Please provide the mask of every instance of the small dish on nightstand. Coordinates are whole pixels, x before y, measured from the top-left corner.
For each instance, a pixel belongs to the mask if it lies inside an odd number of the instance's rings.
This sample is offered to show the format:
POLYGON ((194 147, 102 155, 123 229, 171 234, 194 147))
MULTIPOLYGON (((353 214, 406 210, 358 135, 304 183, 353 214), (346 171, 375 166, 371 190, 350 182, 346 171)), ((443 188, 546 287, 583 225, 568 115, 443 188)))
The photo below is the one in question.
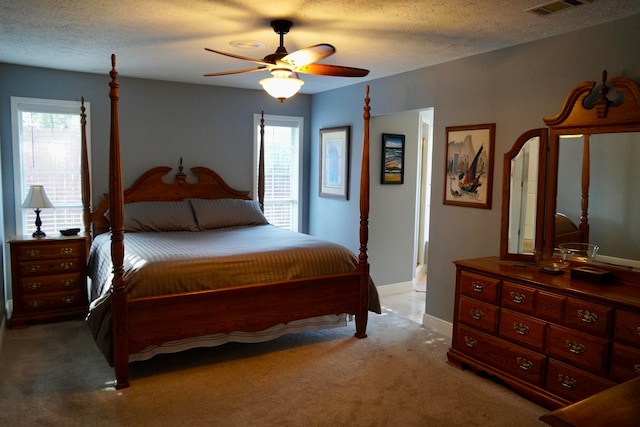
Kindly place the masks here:
POLYGON ((81 228, 71 228, 69 229, 64 229, 60 230, 61 235, 66 236, 75 236, 79 233, 80 229, 81 228))

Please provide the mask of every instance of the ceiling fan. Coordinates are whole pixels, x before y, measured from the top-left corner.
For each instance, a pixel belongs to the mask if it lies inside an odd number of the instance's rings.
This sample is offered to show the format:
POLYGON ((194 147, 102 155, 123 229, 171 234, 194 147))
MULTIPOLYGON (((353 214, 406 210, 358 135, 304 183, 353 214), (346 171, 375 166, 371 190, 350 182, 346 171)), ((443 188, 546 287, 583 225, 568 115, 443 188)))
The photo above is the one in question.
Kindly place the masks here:
POLYGON ((264 79, 259 82, 269 94, 283 101, 296 93, 304 82, 297 78, 297 73, 345 77, 363 77, 369 74, 369 70, 359 68, 325 64, 315 63, 335 53, 335 48, 329 44, 319 44, 288 53, 284 45, 284 35, 288 33, 294 24, 288 20, 273 20, 270 25, 280 37, 279 47, 274 53, 266 56, 262 60, 206 48, 207 51, 260 64, 256 67, 244 69, 204 74, 204 76, 218 76, 245 73, 266 70, 272 74, 271 78, 264 79))

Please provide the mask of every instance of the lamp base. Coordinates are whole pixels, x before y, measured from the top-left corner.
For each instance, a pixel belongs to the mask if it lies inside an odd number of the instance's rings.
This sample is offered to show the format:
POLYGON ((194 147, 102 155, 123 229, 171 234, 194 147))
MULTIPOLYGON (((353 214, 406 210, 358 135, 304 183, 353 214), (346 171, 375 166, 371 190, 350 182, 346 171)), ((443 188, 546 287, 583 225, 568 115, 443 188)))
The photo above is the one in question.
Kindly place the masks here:
POLYGON ((32 237, 36 238, 45 237, 46 237, 46 233, 40 230, 36 230, 32 235, 32 237))

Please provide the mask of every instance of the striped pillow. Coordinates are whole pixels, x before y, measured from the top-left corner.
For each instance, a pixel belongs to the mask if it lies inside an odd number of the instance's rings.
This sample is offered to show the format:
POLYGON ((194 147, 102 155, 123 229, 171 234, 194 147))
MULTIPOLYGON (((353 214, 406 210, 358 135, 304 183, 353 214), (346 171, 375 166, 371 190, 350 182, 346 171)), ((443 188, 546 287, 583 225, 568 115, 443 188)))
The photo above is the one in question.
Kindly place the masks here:
POLYGON ((195 219, 193 211, 190 204, 185 201, 150 201, 144 202, 127 203, 124 207, 124 231, 132 232, 141 231, 198 231, 199 229, 195 219))
POLYGON ((193 208, 198 226, 202 230, 206 230, 229 227, 247 225, 258 225, 269 224, 260 208, 258 202, 254 200, 234 199, 188 199, 193 208))

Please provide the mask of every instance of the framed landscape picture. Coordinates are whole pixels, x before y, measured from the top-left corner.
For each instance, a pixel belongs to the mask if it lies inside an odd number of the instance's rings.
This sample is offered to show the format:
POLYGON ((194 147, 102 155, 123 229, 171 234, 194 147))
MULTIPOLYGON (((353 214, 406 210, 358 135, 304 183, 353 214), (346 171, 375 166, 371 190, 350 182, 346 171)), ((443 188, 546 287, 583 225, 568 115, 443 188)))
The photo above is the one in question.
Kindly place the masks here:
POLYGON ((330 128, 320 130, 320 156, 319 179, 319 196, 322 197, 343 199, 348 201, 349 179, 350 143, 350 126, 344 126, 340 127, 330 128))
POLYGON ((487 209, 491 209, 493 164, 495 137, 495 123, 487 124, 460 126, 446 128, 446 162, 444 204, 464 206, 487 209))
POLYGON ((381 184, 403 184, 404 178, 404 163, 405 141, 405 135, 391 134, 382 134, 382 165, 381 184))

